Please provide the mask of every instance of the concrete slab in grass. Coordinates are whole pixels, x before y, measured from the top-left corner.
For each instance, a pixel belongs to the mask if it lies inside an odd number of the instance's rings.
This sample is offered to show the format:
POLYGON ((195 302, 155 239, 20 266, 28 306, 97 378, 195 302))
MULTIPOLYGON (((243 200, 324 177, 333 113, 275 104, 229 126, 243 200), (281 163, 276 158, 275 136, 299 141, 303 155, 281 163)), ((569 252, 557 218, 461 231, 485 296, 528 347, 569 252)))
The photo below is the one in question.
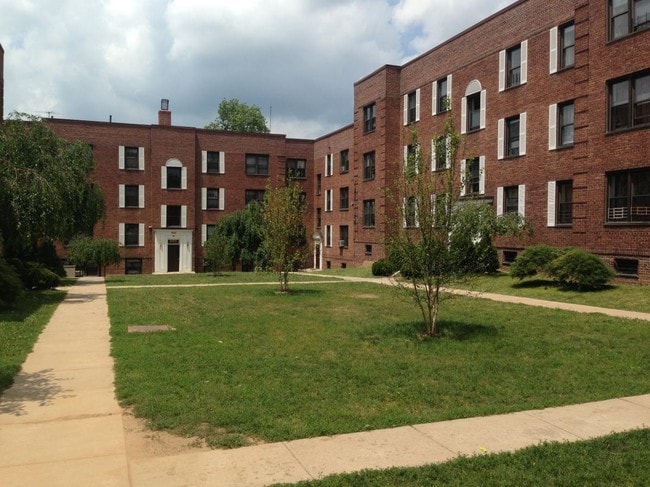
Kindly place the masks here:
POLYGON ((128 333, 148 333, 164 331, 173 331, 176 329, 169 325, 129 325, 127 328, 128 333))

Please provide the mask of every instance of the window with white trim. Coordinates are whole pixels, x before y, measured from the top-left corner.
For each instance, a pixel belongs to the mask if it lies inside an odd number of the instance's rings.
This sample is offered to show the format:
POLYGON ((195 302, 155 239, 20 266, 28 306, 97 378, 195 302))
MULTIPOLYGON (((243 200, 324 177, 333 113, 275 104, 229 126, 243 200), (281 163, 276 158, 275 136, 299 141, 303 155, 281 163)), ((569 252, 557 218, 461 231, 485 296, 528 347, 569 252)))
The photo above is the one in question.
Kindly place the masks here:
POLYGON ((333 155, 334 154, 330 153, 325 156, 325 177, 328 177, 333 175, 333 155))
POLYGON ((419 161, 418 155, 419 151, 419 144, 410 144, 405 146, 404 145, 403 164, 403 172, 407 177, 411 177, 418 173, 419 171, 418 163, 419 161))
POLYGON ((573 183, 570 179, 565 181, 549 181, 547 187, 547 226, 551 227, 571 225, 572 221, 573 195, 573 183))
POLYGON ((485 156, 481 156, 470 159, 465 159, 461 160, 460 168, 461 184, 461 196, 481 195, 485 193, 485 156))
POLYGON ((186 228, 187 224, 187 205, 161 205, 161 228, 186 228))
POLYGON ((325 246, 328 247, 332 247, 332 225, 326 225, 325 228, 325 246))
POLYGON ((221 188, 207 188, 203 187, 201 190, 201 206, 202 210, 225 210, 225 189, 221 188))
POLYGON ((329 190, 325 190, 325 212, 329 212, 333 211, 333 190, 331 189, 327 189, 329 190))
POLYGON ((128 185, 120 184, 118 192, 119 203, 118 204, 119 208, 145 208, 144 189, 144 185, 128 185))
POLYGON ((549 32, 549 41, 550 45, 549 58, 549 74, 555 73, 559 70, 565 69, 575 64, 575 23, 572 21, 569 23, 551 28, 549 32))
POLYGON ((517 213, 523 217, 525 214, 525 185, 517 185, 519 186, 497 187, 497 215, 500 216, 506 214, 512 214, 517 213))
POLYGON ((518 86, 527 82, 527 39, 519 44, 508 49, 500 51, 499 56, 499 91, 518 86))
POLYGON ((461 134, 486 128, 486 90, 482 88, 481 84, 478 80, 474 80, 468 84, 464 97, 461 100, 461 134))
POLYGON ((161 185, 162 189, 187 189, 187 170, 178 159, 171 159, 166 162, 165 166, 161 166, 161 185))
POLYGON ((202 173, 206 174, 225 174, 225 152, 211 151, 202 151, 202 173))
POLYGON ((214 231, 217 225, 213 224, 202 224, 201 227, 201 239, 202 245, 206 245, 204 244, 209 240, 210 236, 214 231))
POLYGON ((573 100, 559 104, 549 105, 549 140, 548 142, 549 150, 553 150, 557 148, 567 147, 573 145, 574 139, 574 104, 573 100))
POLYGON ((135 170, 144 170, 145 162, 145 151, 144 147, 122 146, 118 146, 118 169, 135 170))
POLYGON ((440 136, 432 139, 431 156, 431 171, 437 171, 443 170, 449 168, 451 164, 451 135, 446 136, 440 136))
POLYGON ((444 113, 451 109, 452 81, 452 76, 451 74, 446 77, 433 82, 432 85, 432 116, 440 113, 444 113))
POLYGON ((145 242, 145 234, 144 230, 145 226, 144 223, 119 223, 118 228, 119 232, 118 241, 120 246, 144 246, 145 242))
POLYGON ((404 198, 403 203, 403 228, 415 228, 419 226, 418 213, 418 202, 416 196, 410 196, 404 198))
POLYGON ((416 90, 408 94, 404 95, 403 100, 403 112, 403 121, 404 125, 416 122, 420 120, 420 89, 416 89, 416 90))
POLYGON ((525 112, 516 116, 498 120, 498 159, 500 160, 509 157, 514 157, 526 155, 526 133, 527 115, 525 112))

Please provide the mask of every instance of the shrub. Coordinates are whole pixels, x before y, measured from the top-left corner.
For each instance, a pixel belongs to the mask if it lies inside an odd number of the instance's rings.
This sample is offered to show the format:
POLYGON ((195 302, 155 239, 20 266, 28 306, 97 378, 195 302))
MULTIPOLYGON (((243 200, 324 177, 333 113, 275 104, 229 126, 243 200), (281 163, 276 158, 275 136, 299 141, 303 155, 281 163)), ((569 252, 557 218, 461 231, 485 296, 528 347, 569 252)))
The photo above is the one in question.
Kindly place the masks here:
POLYGON ((397 269, 396 269, 391 261, 387 258, 382 258, 372 263, 372 274, 375 276, 390 276, 395 273, 397 269))
POLYGON ((510 272, 510 276, 520 279, 537 275, 539 273, 548 274, 548 266, 563 253, 560 249, 546 245, 536 245, 527 248, 517 257, 511 267, 510 272))
POLYGON ((36 262, 24 262, 17 259, 12 259, 11 264, 13 266, 23 283, 25 288, 30 289, 50 289, 60 285, 61 283, 61 277, 56 274, 40 263, 36 262))
POLYGON ((23 294, 24 290, 23 284, 19 276, 12 266, 9 265, 5 260, 0 258, 0 308, 13 305, 17 300, 23 294))
POLYGON ((549 272, 562 286, 576 288, 580 290, 591 289, 598 289, 603 287, 614 277, 615 273, 597 256, 581 249, 570 249, 553 261, 548 267, 549 272))

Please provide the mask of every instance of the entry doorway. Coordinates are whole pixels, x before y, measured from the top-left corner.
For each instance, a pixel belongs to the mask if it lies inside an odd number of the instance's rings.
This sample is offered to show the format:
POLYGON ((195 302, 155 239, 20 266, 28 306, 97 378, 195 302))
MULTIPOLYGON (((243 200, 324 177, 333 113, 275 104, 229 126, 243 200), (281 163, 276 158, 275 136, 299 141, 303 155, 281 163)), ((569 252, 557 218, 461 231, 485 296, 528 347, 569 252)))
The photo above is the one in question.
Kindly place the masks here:
POLYGON ((167 248, 168 250, 167 268, 167 272, 179 272, 180 268, 180 244, 178 240, 169 240, 167 248))

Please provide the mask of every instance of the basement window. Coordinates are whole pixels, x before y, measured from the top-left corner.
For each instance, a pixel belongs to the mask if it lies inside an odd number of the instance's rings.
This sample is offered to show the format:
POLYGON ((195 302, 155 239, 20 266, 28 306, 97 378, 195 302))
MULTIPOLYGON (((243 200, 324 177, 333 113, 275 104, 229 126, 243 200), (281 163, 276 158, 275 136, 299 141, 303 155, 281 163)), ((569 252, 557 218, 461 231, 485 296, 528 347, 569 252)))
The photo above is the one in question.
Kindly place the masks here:
POLYGON ((624 277, 631 277, 638 278, 638 271, 639 263, 637 259, 615 258, 614 261, 614 267, 618 275, 624 277))

